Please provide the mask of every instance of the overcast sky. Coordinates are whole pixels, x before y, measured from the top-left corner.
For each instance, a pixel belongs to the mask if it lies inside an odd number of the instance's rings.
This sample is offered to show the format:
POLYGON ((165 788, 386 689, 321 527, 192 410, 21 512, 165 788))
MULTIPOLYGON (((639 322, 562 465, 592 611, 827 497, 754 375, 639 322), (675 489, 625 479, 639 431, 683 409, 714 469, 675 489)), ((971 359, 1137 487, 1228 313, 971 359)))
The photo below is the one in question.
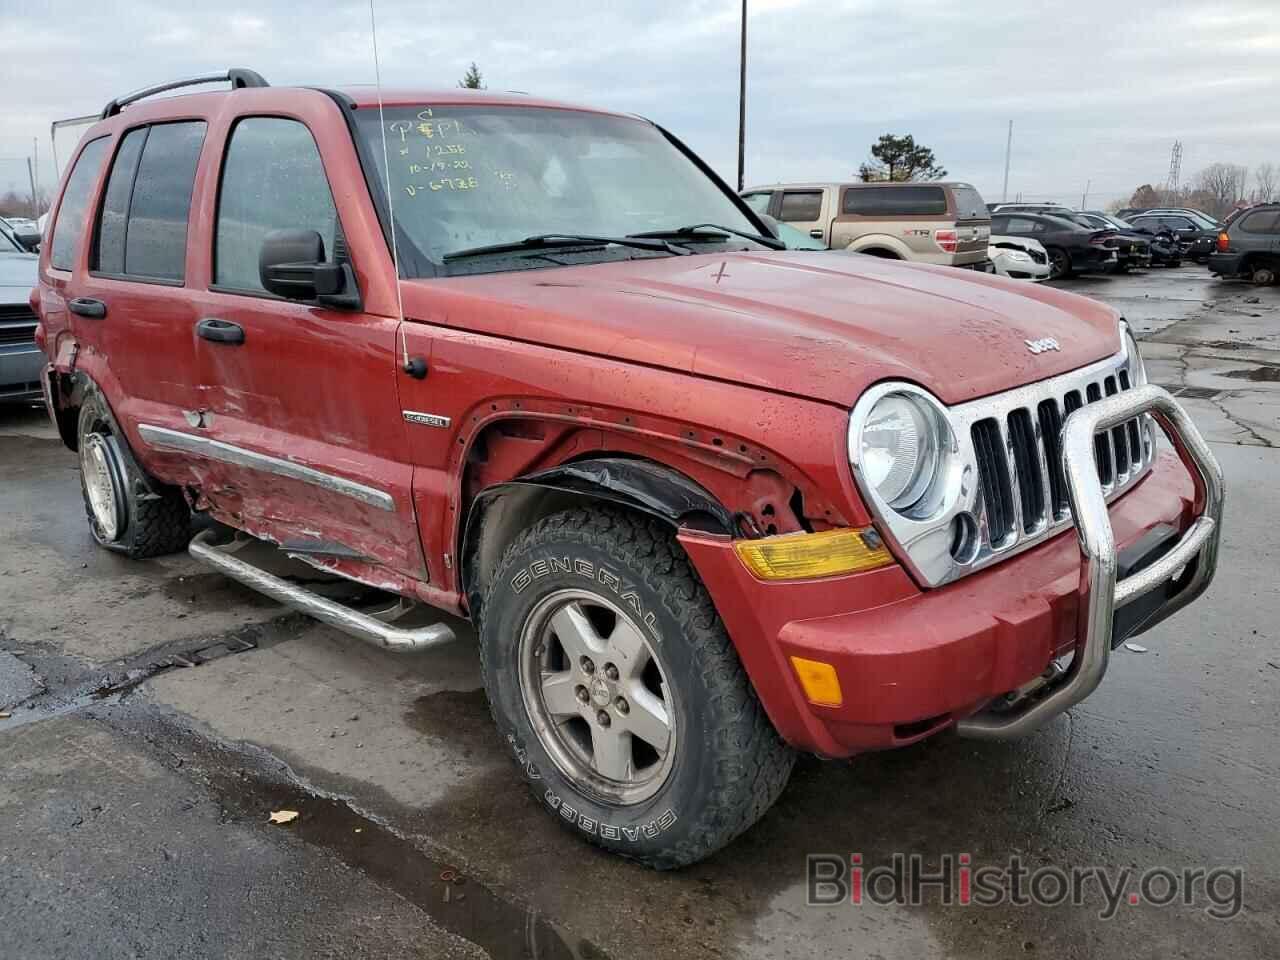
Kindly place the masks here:
MULTIPOLYGON (((1009 193, 1078 203, 1089 179, 1092 206, 1167 176, 1171 143, 1182 140, 1184 180, 1210 162, 1280 163, 1280 0, 1208 0, 1128 3, 1120 0, 926 2, 871 0, 749 0, 747 182, 851 177, 881 132, 910 133, 933 149, 953 178, 972 181, 989 200, 1000 200, 1007 124, 1015 121, 1009 193)), ((539 0, 468 0, 446 3, 376 0, 383 83, 435 88, 454 85, 474 59, 492 89, 513 89, 639 113, 670 127, 731 181, 736 175, 739 4, 733 0, 539 0)), ((274 84, 370 83, 374 77, 367 3, 220 0, 197 11, 150 0, 1 0, 0 191, 27 181, 25 159, 36 136, 43 161, 49 156, 49 121, 98 111, 110 97, 150 83, 234 65, 255 68, 274 84)), ((58 142, 63 159, 73 144, 58 142)))

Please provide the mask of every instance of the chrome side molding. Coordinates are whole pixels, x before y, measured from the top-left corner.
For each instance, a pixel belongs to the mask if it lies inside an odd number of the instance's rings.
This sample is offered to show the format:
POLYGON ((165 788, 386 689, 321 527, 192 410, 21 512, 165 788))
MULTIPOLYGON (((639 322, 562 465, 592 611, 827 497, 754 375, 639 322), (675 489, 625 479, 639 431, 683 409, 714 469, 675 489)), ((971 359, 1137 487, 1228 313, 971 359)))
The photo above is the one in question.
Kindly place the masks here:
POLYGON ((188 546, 191 556, 250 588, 346 633, 380 648, 397 653, 416 652, 433 648, 453 641, 456 635, 449 626, 439 623, 412 629, 399 629, 384 621, 355 610, 284 580, 230 554, 211 543, 215 530, 205 530, 196 536, 188 546))
POLYGON ((320 471, 308 466, 254 451, 204 436, 144 423, 137 427, 145 443, 154 449, 184 452, 308 483, 357 500, 379 509, 394 512, 395 502, 391 494, 348 479, 320 471))
POLYGON ((1026 705, 1004 713, 984 711, 956 723, 959 735, 988 740, 1006 740, 1023 736, 1089 696, 1102 680, 1109 665, 1115 611, 1177 577, 1189 563, 1196 563, 1192 579, 1143 622, 1144 631, 1196 599, 1206 590, 1216 570, 1224 498, 1223 471, 1192 421, 1166 390, 1155 385, 1146 385, 1099 400, 1070 414, 1062 430, 1062 454, 1068 493, 1083 558, 1076 651, 1068 668, 1040 697, 1031 699, 1026 705), (1203 504, 1202 512, 1171 550, 1147 568, 1117 581, 1118 560, 1116 543, 1094 457, 1095 435, 1144 413, 1150 413, 1166 433, 1196 482, 1198 502, 1203 504))

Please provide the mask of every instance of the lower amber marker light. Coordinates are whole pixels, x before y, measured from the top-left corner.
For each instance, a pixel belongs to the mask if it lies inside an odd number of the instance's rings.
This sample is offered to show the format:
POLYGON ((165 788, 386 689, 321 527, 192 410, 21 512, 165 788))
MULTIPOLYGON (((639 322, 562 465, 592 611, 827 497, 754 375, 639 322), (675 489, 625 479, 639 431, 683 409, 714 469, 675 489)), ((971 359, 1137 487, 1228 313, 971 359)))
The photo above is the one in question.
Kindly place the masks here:
POLYGON ((842 692, 835 669, 831 664, 791 655, 790 661, 808 700, 815 705, 838 707, 843 703, 842 692))
POLYGON ((735 549, 742 562, 758 578, 764 580, 812 579, 869 570, 891 564, 893 560, 888 550, 875 538, 876 547, 869 545, 863 531, 845 528, 815 533, 795 533, 735 542, 735 549))

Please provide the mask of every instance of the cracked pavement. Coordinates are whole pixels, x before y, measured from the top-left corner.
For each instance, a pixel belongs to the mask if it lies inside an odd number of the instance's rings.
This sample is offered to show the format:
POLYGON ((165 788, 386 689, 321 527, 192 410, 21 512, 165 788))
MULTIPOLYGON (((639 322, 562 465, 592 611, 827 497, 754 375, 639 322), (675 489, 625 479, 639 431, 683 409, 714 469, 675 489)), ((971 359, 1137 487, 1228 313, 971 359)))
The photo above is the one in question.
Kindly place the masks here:
POLYGON ((1223 283, 1192 266, 1138 276, 1073 279, 1062 286, 1116 304, 1142 336, 1151 379, 1177 391, 1221 459, 1229 488, 1219 577, 1202 601, 1142 637, 1143 654, 1120 650, 1102 686, 1088 701, 1025 742, 989 745, 945 735, 907 749, 834 764, 804 757, 780 802, 759 825, 710 861, 679 873, 654 874, 577 843, 534 804, 495 735, 481 691, 471 631, 458 624, 459 642, 415 658, 384 654, 282 609, 179 556, 134 564, 93 546, 84 523, 74 456, 63 449, 39 411, 0 409, 0 714, 0 891, 6 955, 33 957, 642 957, 646 959, 811 957, 1195 957, 1212 941, 1216 953, 1263 957, 1280 949, 1280 759, 1280 609, 1277 536, 1269 521, 1280 512, 1280 289, 1223 283), (887 864, 895 853, 969 854, 974 862, 1127 868, 1239 865, 1244 871, 1244 910, 1232 921, 1211 920, 1202 905, 1122 906, 1115 920, 1099 921, 1100 906, 962 908, 927 899, 922 907, 805 907, 804 855, 827 851, 887 864), (293 824, 270 826, 269 812, 297 809, 293 824))

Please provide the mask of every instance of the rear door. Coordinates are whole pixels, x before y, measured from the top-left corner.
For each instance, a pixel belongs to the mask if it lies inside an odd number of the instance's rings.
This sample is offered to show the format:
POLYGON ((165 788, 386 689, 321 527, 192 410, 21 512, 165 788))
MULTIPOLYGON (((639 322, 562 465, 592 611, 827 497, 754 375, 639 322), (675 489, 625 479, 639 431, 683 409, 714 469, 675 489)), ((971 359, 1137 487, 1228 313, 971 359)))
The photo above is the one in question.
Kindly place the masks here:
MULTIPOLYGON (((218 145, 221 171, 208 243, 212 248, 211 272, 193 324, 197 337, 203 417, 194 439, 177 438, 213 452, 203 483, 206 497, 246 530, 316 557, 380 564, 426 580, 411 495, 412 477, 397 391, 396 337, 399 317, 282 299, 263 290, 257 262, 265 237, 274 230, 314 230, 322 237, 326 261, 352 264, 375 258, 369 233, 347 227, 335 196, 343 197, 326 171, 354 166, 354 156, 323 156, 314 131, 322 130, 329 151, 353 150, 340 118, 314 110, 294 116, 248 114, 230 118, 218 145)), ((348 187, 343 203, 355 205, 348 187)))
POLYGON ((823 219, 824 199, 824 190, 820 188, 789 188, 782 190, 776 218, 816 239, 829 243, 829 238, 826 233, 826 224, 823 219))
MULTIPOLYGON (((102 316, 75 315, 82 346, 97 350, 105 363, 99 377, 117 418, 128 432, 143 422, 168 428, 183 427, 197 408, 195 352, 191 331, 196 309, 186 283, 189 218, 194 185, 208 124, 202 118, 145 125, 126 130, 116 140, 112 161, 93 222, 88 255, 88 273, 77 292, 82 301, 101 306, 102 316)), ((186 480, 179 457, 157 460, 158 472, 171 481, 186 480)))

